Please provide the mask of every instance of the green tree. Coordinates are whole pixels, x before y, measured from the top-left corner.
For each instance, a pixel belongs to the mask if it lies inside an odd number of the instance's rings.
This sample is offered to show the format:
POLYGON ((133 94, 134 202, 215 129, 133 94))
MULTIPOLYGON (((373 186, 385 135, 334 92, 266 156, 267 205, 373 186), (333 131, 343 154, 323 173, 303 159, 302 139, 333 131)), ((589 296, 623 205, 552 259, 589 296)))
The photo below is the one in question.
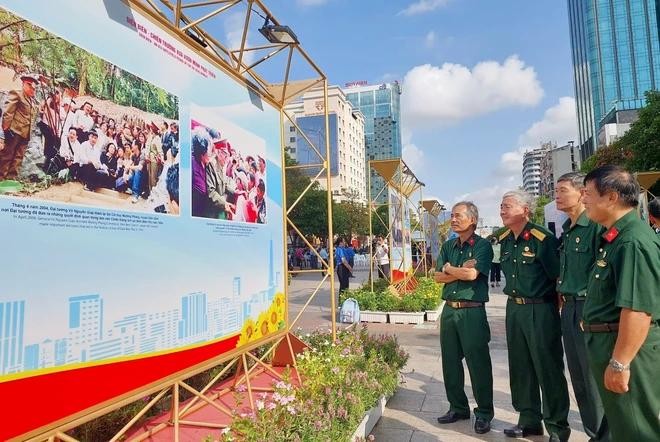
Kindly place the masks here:
POLYGON ((534 212, 530 218, 530 220, 534 223, 542 225, 545 223, 544 208, 547 204, 551 202, 550 198, 546 196, 542 195, 537 198, 536 204, 536 208, 534 212))
POLYGON ((333 210, 333 219, 337 220, 334 224, 334 232, 349 237, 353 234, 364 235, 368 235, 368 214, 367 209, 363 203, 359 201, 359 193, 351 190, 343 190, 343 201, 334 205, 333 210))
POLYGON ((660 91, 647 91, 645 95, 646 99, 646 105, 639 112, 638 120, 632 124, 630 129, 618 140, 609 146, 598 149, 596 153, 582 164, 582 171, 588 172, 599 166, 607 164, 619 164, 634 172, 655 171, 660 169, 660 91))
POLYGON ((373 209, 371 214, 372 220, 372 231, 374 235, 386 237, 389 227, 389 220, 388 205, 379 205, 374 212, 373 209))
POLYGON ((321 189, 317 181, 312 183, 310 178, 300 168, 290 168, 298 163, 287 154, 285 154, 286 174, 286 196, 287 208, 291 208, 295 202, 296 203, 288 216, 305 237, 316 236, 322 238, 326 238, 328 233, 327 228, 328 217, 327 208, 327 195, 326 191, 321 189), (301 195, 303 195, 300 201, 296 202, 301 195), (309 185, 309 190, 303 194, 309 185))
POLYGON ((587 173, 596 168, 604 165, 611 164, 621 165, 628 168, 628 164, 633 153, 623 145, 619 144, 619 140, 611 145, 601 148, 593 155, 584 161, 581 166, 581 171, 587 173))

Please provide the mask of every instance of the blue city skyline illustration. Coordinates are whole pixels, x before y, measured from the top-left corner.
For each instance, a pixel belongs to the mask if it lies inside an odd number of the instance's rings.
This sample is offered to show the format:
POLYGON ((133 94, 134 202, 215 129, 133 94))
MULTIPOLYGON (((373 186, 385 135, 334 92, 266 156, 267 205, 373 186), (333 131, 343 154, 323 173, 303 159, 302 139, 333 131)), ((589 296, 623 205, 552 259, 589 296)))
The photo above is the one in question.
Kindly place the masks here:
POLYGON ((231 294, 212 299, 208 298, 207 293, 195 292, 181 296, 179 308, 158 312, 139 312, 111 321, 111 326, 104 329, 104 299, 99 293, 68 297, 68 332, 67 336, 49 337, 39 342, 24 343, 26 309, 30 307, 26 300, 0 302, 0 375, 4 375, 71 364, 98 361, 106 359, 152 353, 216 339, 240 330, 244 321, 251 316, 254 320, 258 314, 269 308, 281 281, 281 272, 275 272, 273 242, 271 238, 269 250, 268 288, 243 297, 241 286, 242 277, 233 276, 231 294))

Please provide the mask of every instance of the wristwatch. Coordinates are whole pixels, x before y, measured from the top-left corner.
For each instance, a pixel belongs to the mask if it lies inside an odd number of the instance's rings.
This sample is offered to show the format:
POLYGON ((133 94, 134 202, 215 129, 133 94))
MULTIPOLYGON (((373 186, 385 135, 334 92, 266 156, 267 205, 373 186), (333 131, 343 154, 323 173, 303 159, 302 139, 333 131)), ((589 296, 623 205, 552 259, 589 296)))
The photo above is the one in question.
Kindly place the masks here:
POLYGON ((614 371, 619 373, 630 369, 630 364, 625 365, 621 363, 613 358, 612 357, 609 361, 609 367, 614 371))

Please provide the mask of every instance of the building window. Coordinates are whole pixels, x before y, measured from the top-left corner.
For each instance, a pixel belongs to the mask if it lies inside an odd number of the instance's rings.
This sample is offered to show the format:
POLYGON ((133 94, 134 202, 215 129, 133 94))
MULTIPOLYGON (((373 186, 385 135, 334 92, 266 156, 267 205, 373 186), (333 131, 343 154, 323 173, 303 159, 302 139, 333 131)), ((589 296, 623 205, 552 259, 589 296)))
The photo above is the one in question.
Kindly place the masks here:
POLYGON ((292 143, 294 143, 296 140, 296 138, 294 137, 290 137, 289 141, 292 143))
POLYGON ((289 128, 290 132, 295 132, 296 130, 295 126, 290 126, 289 128))

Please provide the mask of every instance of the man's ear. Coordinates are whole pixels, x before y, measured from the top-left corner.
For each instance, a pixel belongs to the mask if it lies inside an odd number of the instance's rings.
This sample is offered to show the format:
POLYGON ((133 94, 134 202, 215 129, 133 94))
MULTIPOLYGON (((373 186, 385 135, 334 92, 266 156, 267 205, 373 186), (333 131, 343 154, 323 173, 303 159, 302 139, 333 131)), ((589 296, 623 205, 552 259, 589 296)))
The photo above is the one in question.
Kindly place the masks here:
POLYGON ((620 198, 618 192, 610 191, 607 194, 607 201, 610 206, 616 206, 620 198))

